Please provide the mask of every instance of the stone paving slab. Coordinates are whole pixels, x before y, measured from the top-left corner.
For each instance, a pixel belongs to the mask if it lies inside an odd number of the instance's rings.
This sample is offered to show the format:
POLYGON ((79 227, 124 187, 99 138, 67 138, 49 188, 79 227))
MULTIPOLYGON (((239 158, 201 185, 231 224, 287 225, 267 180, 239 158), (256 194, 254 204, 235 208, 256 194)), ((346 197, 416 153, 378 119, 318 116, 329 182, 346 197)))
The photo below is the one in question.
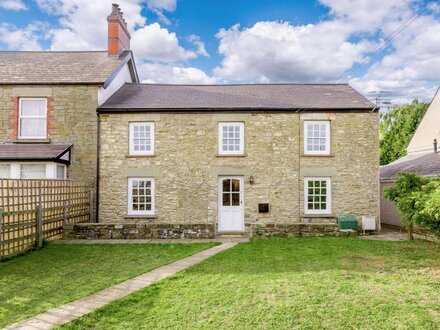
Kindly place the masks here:
POLYGON ((124 297, 134 292, 144 288, 154 283, 211 257, 218 253, 228 249, 238 244, 237 243, 225 243, 200 252, 193 255, 156 269, 97 292, 91 295, 52 309, 28 319, 4 328, 4 330, 20 329, 21 330, 44 330, 53 328, 69 322, 111 302, 124 297))
POLYGON ((369 235, 365 235, 359 236, 360 239, 367 240, 391 241, 403 241, 407 240, 407 233, 403 231, 396 229, 389 228, 383 227, 380 234, 369 235))

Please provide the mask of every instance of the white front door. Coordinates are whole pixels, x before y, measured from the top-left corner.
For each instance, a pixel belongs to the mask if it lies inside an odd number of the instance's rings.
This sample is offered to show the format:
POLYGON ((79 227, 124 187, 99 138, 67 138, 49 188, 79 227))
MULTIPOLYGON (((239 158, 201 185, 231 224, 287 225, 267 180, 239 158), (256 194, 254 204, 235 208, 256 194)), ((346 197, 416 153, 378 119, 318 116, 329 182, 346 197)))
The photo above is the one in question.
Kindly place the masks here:
POLYGON ((237 177, 219 177, 219 217, 218 229, 220 232, 235 231, 244 231, 244 219, 243 196, 243 177, 237 177))

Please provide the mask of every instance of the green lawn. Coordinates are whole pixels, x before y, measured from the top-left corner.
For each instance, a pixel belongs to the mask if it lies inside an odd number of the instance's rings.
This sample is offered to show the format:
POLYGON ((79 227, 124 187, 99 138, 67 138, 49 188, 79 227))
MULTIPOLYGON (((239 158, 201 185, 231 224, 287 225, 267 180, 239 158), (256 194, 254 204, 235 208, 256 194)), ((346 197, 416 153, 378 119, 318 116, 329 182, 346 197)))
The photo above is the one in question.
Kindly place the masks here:
POLYGON ((12 259, 4 263, 0 263, 0 328, 42 312, 54 307, 88 295, 122 281, 198 252, 214 245, 210 243, 204 244, 159 244, 71 245, 62 245, 50 244, 41 250, 33 252, 12 259))
POLYGON ((296 329, 347 329, 440 329, 440 246, 433 243, 419 241, 413 242, 387 242, 340 238, 299 238, 287 239, 254 240, 247 244, 241 244, 209 259, 202 263, 102 308, 63 327, 67 329, 296 329))

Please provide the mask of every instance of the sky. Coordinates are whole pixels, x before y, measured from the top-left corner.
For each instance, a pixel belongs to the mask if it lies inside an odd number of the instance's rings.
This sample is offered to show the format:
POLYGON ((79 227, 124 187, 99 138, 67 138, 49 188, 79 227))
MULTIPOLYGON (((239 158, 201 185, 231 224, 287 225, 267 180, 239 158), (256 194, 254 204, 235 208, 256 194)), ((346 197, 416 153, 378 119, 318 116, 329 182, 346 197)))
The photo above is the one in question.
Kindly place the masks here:
POLYGON ((430 102, 440 84, 440 0, 206 0, 0 0, 0 50, 105 50, 107 46, 107 18, 113 2, 119 3, 131 31, 131 44, 141 81, 152 83, 188 83, 192 84, 237 83, 277 83, 284 82, 307 83, 347 82, 367 97, 385 97, 398 104, 410 102, 414 99, 430 102))

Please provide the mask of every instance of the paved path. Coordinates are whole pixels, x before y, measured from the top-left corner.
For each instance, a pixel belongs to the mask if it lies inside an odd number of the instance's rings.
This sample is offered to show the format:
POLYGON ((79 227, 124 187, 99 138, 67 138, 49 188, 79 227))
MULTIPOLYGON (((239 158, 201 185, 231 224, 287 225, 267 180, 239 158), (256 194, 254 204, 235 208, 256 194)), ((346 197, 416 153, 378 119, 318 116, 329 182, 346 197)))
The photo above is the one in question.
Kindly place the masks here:
POLYGON ((158 281, 174 274, 200 262, 218 253, 228 249, 236 245, 238 243, 223 243, 223 244, 213 247, 167 265, 161 267, 98 292, 86 297, 56 308, 51 309, 46 312, 7 327, 5 329, 41 330, 46 329, 51 329, 55 327, 69 322, 111 302, 126 296, 134 292, 144 288, 158 281))
POLYGON ((403 241, 407 240, 407 234, 406 232, 402 230, 385 227, 382 227, 381 233, 376 235, 371 235, 359 236, 360 239, 369 240, 394 241, 403 241))

